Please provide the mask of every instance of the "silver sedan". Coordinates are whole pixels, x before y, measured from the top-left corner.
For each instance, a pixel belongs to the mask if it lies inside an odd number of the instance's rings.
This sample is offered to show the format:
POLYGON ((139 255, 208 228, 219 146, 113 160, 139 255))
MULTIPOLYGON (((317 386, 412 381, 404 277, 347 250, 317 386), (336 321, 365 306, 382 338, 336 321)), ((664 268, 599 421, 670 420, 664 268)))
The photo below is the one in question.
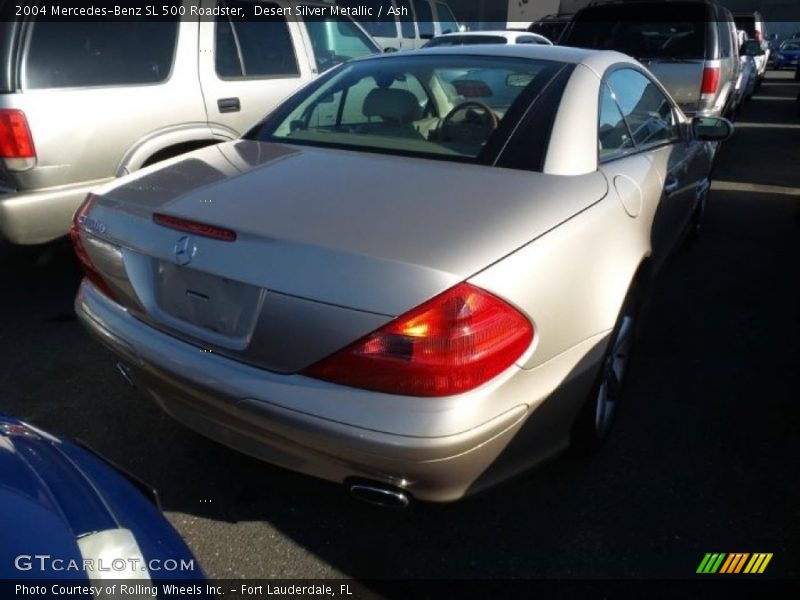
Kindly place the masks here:
POLYGON ((346 63, 302 89, 240 140, 191 152, 97 190, 76 213, 72 237, 86 274, 75 303, 83 325, 120 357, 121 372, 174 418, 202 434, 276 465, 347 485, 357 497, 384 504, 405 505, 412 498, 443 503, 487 487, 564 450, 572 439, 593 447, 607 435, 620 400, 640 300, 665 257, 700 220, 707 196, 714 144, 732 134, 730 122, 715 117, 688 121, 654 77, 636 61, 617 53, 555 47, 477 46, 393 54, 346 63))

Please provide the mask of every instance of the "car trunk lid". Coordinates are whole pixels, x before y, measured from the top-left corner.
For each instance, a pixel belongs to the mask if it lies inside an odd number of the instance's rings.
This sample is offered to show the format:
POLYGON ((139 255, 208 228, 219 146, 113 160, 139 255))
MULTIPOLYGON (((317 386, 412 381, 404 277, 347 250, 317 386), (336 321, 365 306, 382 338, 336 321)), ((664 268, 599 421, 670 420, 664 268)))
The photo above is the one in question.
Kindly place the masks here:
POLYGON ((643 64, 652 72, 684 112, 691 114, 696 113, 700 104, 704 70, 707 62, 703 59, 656 59, 639 59, 643 64))
POLYGON ((101 198, 90 214, 95 235, 84 236, 98 270, 116 286, 120 302, 142 319, 202 346, 278 371, 294 371, 385 324, 391 319, 492 264, 604 197, 608 187, 601 173, 564 177, 459 163, 245 141, 203 149, 171 161, 169 168, 149 169, 118 186, 99 190, 101 198), (235 231, 236 241, 224 241, 154 223, 154 214, 235 231))

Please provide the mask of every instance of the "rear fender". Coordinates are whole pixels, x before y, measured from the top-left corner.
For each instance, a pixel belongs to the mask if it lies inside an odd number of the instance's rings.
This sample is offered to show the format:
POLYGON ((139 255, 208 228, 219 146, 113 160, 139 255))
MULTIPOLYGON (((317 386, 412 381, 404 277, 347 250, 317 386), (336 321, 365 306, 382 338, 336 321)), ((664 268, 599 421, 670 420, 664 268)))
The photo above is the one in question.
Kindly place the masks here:
MULTIPOLYGON (((203 122, 172 127, 152 132, 135 143, 124 155, 116 171, 115 176, 120 177, 129 174, 143 167, 151 158, 170 148, 177 148, 184 145, 212 144, 227 140, 228 138, 215 137, 210 128, 203 122)), ((176 155, 183 152, 176 151, 176 155)))

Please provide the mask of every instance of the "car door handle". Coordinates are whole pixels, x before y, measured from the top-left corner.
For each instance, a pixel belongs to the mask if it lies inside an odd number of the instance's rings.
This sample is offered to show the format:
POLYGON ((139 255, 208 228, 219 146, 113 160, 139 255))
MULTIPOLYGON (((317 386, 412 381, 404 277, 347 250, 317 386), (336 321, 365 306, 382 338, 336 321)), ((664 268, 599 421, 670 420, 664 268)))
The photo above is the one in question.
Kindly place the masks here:
POLYGON ((234 97, 230 98, 226 98, 218 99, 217 103, 218 107, 220 113, 224 113, 237 112, 241 110, 241 106, 240 101, 238 97, 234 97))
POLYGON ((664 187, 664 191, 667 195, 671 195, 675 193, 678 189, 680 185, 678 178, 672 175, 669 175, 666 180, 664 187))

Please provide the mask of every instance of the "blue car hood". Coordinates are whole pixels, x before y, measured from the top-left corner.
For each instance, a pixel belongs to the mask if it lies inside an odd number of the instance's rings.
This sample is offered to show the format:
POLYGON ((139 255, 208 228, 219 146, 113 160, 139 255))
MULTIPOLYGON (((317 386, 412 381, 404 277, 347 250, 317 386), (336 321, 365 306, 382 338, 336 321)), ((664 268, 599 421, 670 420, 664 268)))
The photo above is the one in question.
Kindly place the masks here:
POLYGON ((150 572, 153 580, 173 579, 196 580, 205 576, 186 544, 161 513, 152 496, 143 492, 143 486, 91 451, 65 440, 61 440, 26 423, 0 415, 0 579, 87 579, 87 573, 81 569, 83 558, 77 540, 83 536, 111 530, 129 530, 146 561, 157 559, 192 563, 190 570, 150 572), (60 561, 57 567, 51 560, 43 568, 35 557, 38 553, 60 561), (68 566, 72 560, 77 568, 68 566))
MULTIPOLYGON (((56 473, 63 470, 69 464, 58 449, 58 441, 54 438, 42 437, 14 420, 0 418, 0 508, 4 517, 0 521, 0 578, 42 578, 48 575, 39 569, 27 568, 33 556, 45 554, 66 560, 82 560, 77 544, 77 534, 59 502, 60 489, 53 490, 37 471, 38 467, 45 466, 45 472, 56 473)), ((65 572, 52 575, 67 579, 71 575, 83 578, 83 573, 65 572)), ((106 514, 100 517, 105 520, 106 514)))

